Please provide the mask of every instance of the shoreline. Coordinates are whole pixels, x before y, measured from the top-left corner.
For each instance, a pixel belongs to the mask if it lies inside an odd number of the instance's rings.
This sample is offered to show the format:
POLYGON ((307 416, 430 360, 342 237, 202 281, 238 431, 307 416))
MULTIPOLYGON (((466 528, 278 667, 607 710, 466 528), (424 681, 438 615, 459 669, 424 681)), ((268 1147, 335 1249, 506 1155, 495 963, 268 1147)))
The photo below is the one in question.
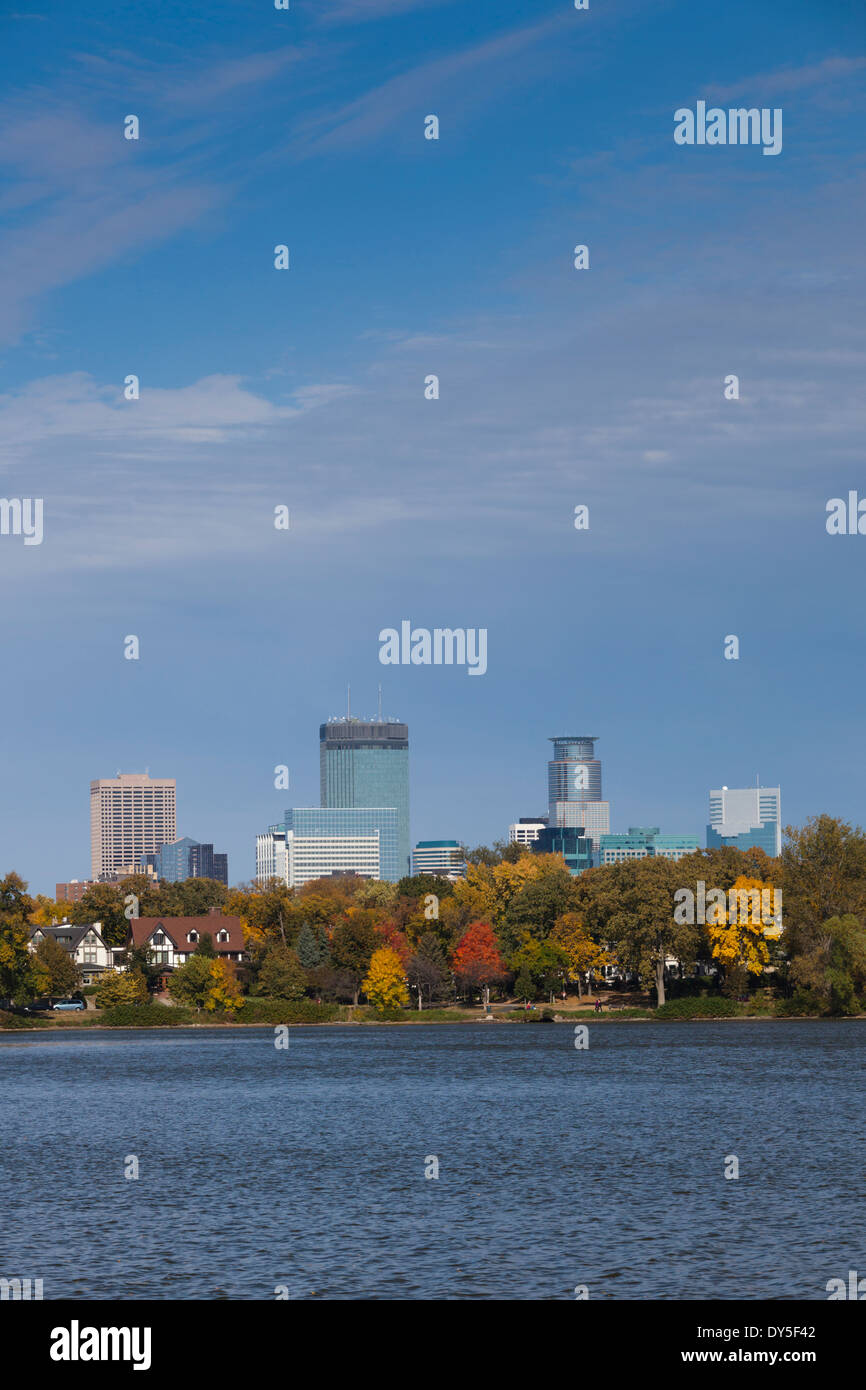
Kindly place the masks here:
MULTIPOLYGON (((483 1022, 483 1016, 473 1018, 423 1021, 419 1020, 332 1020, 320 1023, 306 1021, 275 1024, 256 1022, 201 1022, 170 1025, 142 1025, 78 1024, 43 1027, 0 1028, 0 1037, 22 1034, 35 1035, 101 1031, 112 1033, 132 1032, 139 1033, 176 1033, 180 1031, 211 1030, 229 1031, 258 1029, 272 1033, 275 1027, 299 1028, 348 1027, 384 1027, 399 1028, 415 1026, 468 1026, 483 1022)), ((548 1021, 534 1020, 539 1027, 573 1025, 575 1021, 624 1025, 654 1023, 681 1025, 764 1022, 771 1023, 846 1023, 866 1020, 866 1014, 837 1016, 807 1015, 780 1017, 765 1014, 695 1018, 617 1018, 613 1015, 593 1015, 548 1021)), ((509 1024, 510 1020, 493 1019, 494 1023, 509 1024)))

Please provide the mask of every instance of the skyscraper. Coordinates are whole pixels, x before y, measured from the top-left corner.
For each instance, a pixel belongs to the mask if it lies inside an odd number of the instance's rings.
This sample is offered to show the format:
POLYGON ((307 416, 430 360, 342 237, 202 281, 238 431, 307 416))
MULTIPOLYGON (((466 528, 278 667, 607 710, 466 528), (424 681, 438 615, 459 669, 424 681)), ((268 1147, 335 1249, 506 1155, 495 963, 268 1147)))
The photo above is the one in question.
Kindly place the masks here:
POLYGON ((365 721, 349 716, 331 720, 320 726, 320 782, 322 808, 395 808, 397 821, 397 840, 398 878, 410 872, 408 725, 385 720, 365 721))
POLYGON ((780 787, 770 788, 757 786, 753 788, 733 789, 726 787, 709 791, 709 824, 707 828, 707 848, 729 845, 742 849, 756 847, 763 849, 770 857, 779 857, 781 850, 780 787))
POLYGON ((92 878, 97 880, 104 875, 110 875, 126 866, 138 866, 143 854, 154 851, 176 839, 176 779, 151 779, 148 774, 119 774, 114 778, 99 779, 91 782, 91 842, 92 878))
POLYGON ((602 799, 602 766, 594 753, 595 736, 558 736, 550 739, 554 746, 553 758, 548 763, 549 828, 584 828, 597 850, 601 835, 610 832, 610 804, 602 799))

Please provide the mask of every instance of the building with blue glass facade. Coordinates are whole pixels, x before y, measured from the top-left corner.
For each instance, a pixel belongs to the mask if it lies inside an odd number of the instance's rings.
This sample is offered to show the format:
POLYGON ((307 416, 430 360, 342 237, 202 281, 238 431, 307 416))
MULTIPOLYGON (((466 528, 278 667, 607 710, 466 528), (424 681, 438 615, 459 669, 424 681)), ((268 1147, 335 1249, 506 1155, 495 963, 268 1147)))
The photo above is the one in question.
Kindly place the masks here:
POLYGON ((411 872, 410 859, 408 730, 407 724, 385 720, 364 720, 348 717, 330 720, 320 726, 320 796, 323 810, 393 807, 396 818, 396 855, 398 872, 391 876, 391 868, 381 876, 392 882, 411 872))
POLYGON ((630 827, 627 833, 611 833, 600 836, 599 864, 619 863, 649 857, 663 857, 675 860, 700 849, 699 838, 695 836, 661 835, 658 827, 630 827))
POLYGON ((780 788, 757 787, 736 790, 726 787, 709 791, 709 823, 707 827, 707 849, 730 845, 741 849, 761 848, 771 857, 778 857, 781 852, 781 829, 780 788))
POLYGON ((170 843, 163 845, 155 852, 148 852, 140 856, 140 867, 144 870, 151 867, 161 881, 178 882, 197 877, 207 877, 228 885, 227 854, 215 853, 212 843, 200 843, 189 837, 183 837, 170 843))
POLYGON ((580 874, 586 869, 593 867, 596 862, 593 840, 584 827, 558 826, 544 826, 529 846, 531 853, 561 854, 570 872, 574 875, 580 874))
POLYGON ((602 764, 595 756, 595 736, 557 736, 550 739, 554 746, 552 759, 548 763, 548 799, 549 805, 548 824, 552 827, 582 828, 588 833, 597 849, 601 835, 608 832, 610 827, 610 804, 602 799, 602 764))

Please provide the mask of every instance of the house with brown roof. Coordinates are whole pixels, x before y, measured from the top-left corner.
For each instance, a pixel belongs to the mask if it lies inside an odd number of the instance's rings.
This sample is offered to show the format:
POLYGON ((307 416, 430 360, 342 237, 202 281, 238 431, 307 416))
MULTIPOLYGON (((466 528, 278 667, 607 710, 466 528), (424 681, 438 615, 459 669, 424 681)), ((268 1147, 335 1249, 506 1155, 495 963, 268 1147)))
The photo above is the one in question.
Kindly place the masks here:
POLYGON ((209 933, 217 957, 240 963, 245 959, 243 931, 239 917, 224 915, 215 907, 206 915, 193 917, 141 917, 131 919, 127 944, 130 949, 148 948, 151 963, 170 969, 182 965, 195 953, 203 936, 209 933))

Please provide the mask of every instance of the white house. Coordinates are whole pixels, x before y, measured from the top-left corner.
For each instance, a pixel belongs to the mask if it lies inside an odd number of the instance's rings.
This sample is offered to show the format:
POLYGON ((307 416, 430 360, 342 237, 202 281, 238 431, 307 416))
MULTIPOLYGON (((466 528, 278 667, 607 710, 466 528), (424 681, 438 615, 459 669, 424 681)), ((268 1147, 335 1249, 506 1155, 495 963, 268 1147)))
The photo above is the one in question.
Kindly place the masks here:
POLYGON ((81 970, 83 984, 88 985, 97 982, 102 972, 114 966, 113 948, 107 945, 101 934, 102 923, 74 924, 65 921, 48 927, 36 927, 31 934, 28 944, 30 950, 35 953, 41 941, 51 938, 66 950, 81 970))

